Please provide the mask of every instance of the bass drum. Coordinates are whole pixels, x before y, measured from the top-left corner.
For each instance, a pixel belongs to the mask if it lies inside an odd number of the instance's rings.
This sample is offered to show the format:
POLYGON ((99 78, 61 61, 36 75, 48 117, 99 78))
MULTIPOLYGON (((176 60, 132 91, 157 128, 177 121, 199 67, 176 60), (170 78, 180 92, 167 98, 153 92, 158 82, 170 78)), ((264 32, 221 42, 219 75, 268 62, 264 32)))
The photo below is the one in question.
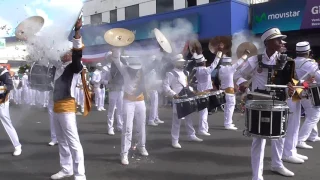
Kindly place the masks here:
POLYGON ((53 90, 53 86, 55 71, 55 67, 51 65, 48 64, 47 66, 40 64, 37 62, 36 62, 32 64, 30 71, 29 77, 28 77, 30 88, 35 90, 42 91, 49 91, 53 90))

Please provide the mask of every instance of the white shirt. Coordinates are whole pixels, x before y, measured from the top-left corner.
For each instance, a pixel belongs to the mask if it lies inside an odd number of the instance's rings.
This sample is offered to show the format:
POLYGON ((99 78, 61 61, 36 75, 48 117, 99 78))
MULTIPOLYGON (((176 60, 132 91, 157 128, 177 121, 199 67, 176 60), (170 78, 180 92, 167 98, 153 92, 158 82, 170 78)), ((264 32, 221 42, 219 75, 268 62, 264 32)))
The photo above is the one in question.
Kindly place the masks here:
POLYGON ((221 89, 234 88, 234 83, 233 78, 234 74, 239 66, 245 61, 241 58, 235 64, 231 65, 227 65, 225 66, 221 65, 219 71, 219 78, 221 82, 221 89))
POLYGON ((168 95, 173 96, 180 93, 180 92, 183 88, 187 86, 187 77, 182 70, 175 68, 172 70, 175 71, 178 75, 179 76, 178 78, 174 76, 175 75, 171 72, 167 72, 166 75, 166 77, 163 82, 163 86, 164 90, 168 95))
POLYGON ((28 75, 24 74, 26 75, 23 75, 22 80, 21 78, 22 84, 23 89, 24 88, 28 88, 28 75))
POLYGON ((197 90, 199 91, 203 91, 211 89, 213 89, 213 88, 211 80, 211 75, 212 71, 216 68, 219 63, 220 58, 216 57, 214 61, 213 61, 209 67, 203 67, 205 66, 200 67, 196 67, 196 75, 195 75, 197 79, 197 90))
MULTIPOLYGON (((234 79, 238 79, 241 77, 248 80, 251 76, 252 78, 252 89, 253 91, 258 88, 261 90, 265 90, 266 89, 265 85, 267 84, 268 76, 268 69, 264 68, 262 68, 262 72, 260 74, 258 71, 258 56, 251 56, 245 63, 240 70, 235 73, 234 75, 234 79)), ((270 58, 267 56, 266 51, 265 51, 262 57, 262 63, 268 65, 276 65, 276 61, 279 55, 279 52, 275 52, 270 58)), ((239 85, 238 82, 237 85, 239 85)))
POLYGON ((320 71, 317 63, 312 61, 312 60, 307 58, 301 57, 297 57, 295 60, 295 67, 296 73, 298 80, 306 80, 312 78, 310 77, 315 77, 315 81, 318 82, 320 82, 320 71), (301 79, 306 73, 310 73, 307 76, 302 79, 301 79))
POLYGON ((93 74, 92 77, 92 81, 94 85, 94 88, 100 88, 101 82, 100 84, 101 80, 101 71, 97 69, 96 69, 93 74))

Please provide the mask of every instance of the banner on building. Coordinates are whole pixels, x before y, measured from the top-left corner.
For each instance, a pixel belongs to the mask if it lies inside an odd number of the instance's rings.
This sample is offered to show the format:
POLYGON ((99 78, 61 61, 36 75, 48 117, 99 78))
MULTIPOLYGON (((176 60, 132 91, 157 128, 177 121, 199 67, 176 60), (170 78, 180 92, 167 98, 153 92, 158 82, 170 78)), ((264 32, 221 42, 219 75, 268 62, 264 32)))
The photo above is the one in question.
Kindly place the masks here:
POLYGON ((305 29, 309 29, 320 28, 320 0, 275 0, 277 1, 272 1, 265 3, 257 4, 252 6, 252 29, 254 33, 263 33, 267 29, 271 27, 278 27, 282 31, 287 31, 305 29))
POLYGON ((0 38, 0 49, 2 49, 6 47, 6 39, 2 38, 0 38))

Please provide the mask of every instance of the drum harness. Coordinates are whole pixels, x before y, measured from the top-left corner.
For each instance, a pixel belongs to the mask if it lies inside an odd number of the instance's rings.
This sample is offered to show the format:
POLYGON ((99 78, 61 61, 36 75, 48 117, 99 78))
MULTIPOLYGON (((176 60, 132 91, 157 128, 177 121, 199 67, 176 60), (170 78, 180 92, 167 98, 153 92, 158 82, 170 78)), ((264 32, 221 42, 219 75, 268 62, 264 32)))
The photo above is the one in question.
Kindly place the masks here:
MULTIPOLYGON (((173 71, 170 72, 176 77, 178 81, 181 85, 183 88, 179 93, 178 95, 181 97, 185 97, 194 96, 194 93, 190 91, 188 82, 188 78, 186 78, 187 85, 186 87, 180 82, 178 73, 173 70, 173 71)), ((184 70, 183 73, 187 76, 185 77, 189 77, 187 75, 187 71, 184 70)))

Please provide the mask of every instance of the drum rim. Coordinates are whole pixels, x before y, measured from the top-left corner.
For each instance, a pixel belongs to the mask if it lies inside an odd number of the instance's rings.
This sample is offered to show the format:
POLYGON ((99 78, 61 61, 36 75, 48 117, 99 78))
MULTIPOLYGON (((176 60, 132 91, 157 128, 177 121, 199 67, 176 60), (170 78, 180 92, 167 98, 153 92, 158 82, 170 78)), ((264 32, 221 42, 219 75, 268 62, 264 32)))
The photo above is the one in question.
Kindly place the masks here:
POLYGON ((183 102, 194 101, 195 99, 193 96, 192 98, 180 99, 173 99, 173 103, 179 103, 183 102))
POLYGON ((279 139, 285 137, 287 133, 283 134, 285 135, 272 136, 268 136, 253 134, 251 133, 247 130, 245 130, 245 136, 254 137, 258 137, 264 139, 279 139))

